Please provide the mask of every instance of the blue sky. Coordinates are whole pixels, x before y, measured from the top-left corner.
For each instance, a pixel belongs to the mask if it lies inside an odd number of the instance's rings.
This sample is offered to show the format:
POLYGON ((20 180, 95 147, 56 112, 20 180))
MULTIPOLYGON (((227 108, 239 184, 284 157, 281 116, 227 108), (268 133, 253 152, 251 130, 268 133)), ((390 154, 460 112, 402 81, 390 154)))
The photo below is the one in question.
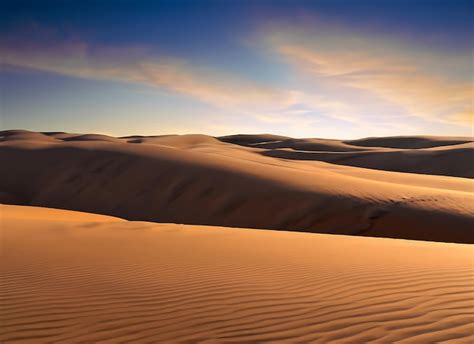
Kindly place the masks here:
POLYGON ((430 134, 439 135, 472 135, 473 58, 473 1, 440 0, 262 1, 20 1, 3 2, 0 25, 2 49, 1 92, 2 127, 47 131, 95 132, 113 135, 183 133, 202 133, 214 135, 267 132, 298 137, 328 137, 353 138, 366 136, 430 134))

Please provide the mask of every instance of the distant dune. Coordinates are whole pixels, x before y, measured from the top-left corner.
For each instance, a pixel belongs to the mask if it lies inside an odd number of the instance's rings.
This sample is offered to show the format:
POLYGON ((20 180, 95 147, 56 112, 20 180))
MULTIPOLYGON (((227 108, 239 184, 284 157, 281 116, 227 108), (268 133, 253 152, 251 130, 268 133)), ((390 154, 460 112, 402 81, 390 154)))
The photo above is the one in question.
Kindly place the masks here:
POLYGON ((356 146, 375 147, 382 147, 406 149, 416 149, 431 148, 435 147, 456 145, 468 143, 472 143, 474 141, 472 137, 450 137, 428 136, 395 136, 393 137, 375 137, 349 141, 345 141, 345 143, 356 146))
POLYGON ((444 137, 422 136, 404 137, 406 136, 370 138, 348 141, 324 139, 311 139, 271 138, 266 135, 236 135, 218 138, 222 141, 260 149, 260 154, 272 157, 296 160, 315 160, 344 165, 391 171, 450 176, 470 178, 474 178, 474 138, 462 137, 444 137))
POLYGON ((140 343, 161 342, 270 342, 393 343, 399 341, 413 343, 472 343, 474 339, 474 291, 472 261, 474 248, 468 245, 299 233, 133 222, 96 215, 34 207, 1 206, 2 222, 1 230, 2 244, 0 269, 2 308, 0 315, 0 341, 28 343, 53 342, 59 343, 134 342, 140 343))
MULTIPOLYGON (((397 139, 401 141, 432 148, 401 149, 354 146, 353 141, 321 140, 316 139, 298 140, 270 135, 243 135, 221 138, 199 135, 136 136, 117 138, 104 135, 90 135, 59 133, 39 133, 23 131, 5 131, 0 133, 0 201, 4 203, 36 205, 110 215, 132 220, 286 230, 467 243, 473 243, 474 199, 473 179, 441 176, 447 174, 468 177, 473 176, 472 145, 469 139, 449 138, 397 139), (433 175, 382 171, 374 169, 396 169, 402 167, 409 172, 428 173, 433 175), (374 170, 333 164, 370 165, 374 170), (318 159, 303 159, 304 155, 314 155, 318 159)), ((378 139, 377 144, 388 143, 394 147, 394 137, 385 141, 378 139)))

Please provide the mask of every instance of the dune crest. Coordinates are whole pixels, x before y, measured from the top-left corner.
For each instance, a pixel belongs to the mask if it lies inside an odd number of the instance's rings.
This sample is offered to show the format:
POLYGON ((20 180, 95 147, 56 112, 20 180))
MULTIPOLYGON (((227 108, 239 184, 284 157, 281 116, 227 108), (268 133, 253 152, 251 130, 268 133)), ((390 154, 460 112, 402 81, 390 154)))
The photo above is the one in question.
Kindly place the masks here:
POLYGON ((470 163, 474 160, 474 139, 470 137, 405 136, 389 137, 380 137, 346 141, 329 139, 296 139, 288 138, 276 139, 268 141, 265 136, 257 135, 235 135, 218 138, 222 141, 260 149, 259 153, 263 155, 278 158, 306 161, 321 161, 343 165, 390 171, 450 176, 468 178, 474 178, 474 164, 470 163))

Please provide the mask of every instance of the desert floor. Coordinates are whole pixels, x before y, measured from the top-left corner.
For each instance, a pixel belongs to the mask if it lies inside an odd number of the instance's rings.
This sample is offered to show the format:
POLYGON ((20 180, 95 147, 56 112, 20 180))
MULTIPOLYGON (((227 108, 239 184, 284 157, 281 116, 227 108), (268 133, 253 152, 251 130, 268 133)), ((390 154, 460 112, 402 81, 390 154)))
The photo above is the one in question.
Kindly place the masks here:
POLYGON ((271 135, 240 135, 216 138, 203 135, 138 136, 117 138, 109 136, 60 133, 39 133, 18 130, 0 132, 0 293, 0 342, 60 343, 93 342, 274 342, 429 343, 433 342, 474 343, 474 264, 474 208, 474 145, 471 138, 447 137, 398 137, 355 140, 295 139, 271 135))
POLYGON ((291 342, 391 342, 404 340, 416 343, 437 342, 470 343, 474 342, 473 259, 474 249, 469 245, 289 232, 125 221, 109 217, 34 207, 2 206, 2 241, 1 288, 2 306, 0 339, 5 342, 120 342, 183 341, 246 342, 264 341, 291 342))

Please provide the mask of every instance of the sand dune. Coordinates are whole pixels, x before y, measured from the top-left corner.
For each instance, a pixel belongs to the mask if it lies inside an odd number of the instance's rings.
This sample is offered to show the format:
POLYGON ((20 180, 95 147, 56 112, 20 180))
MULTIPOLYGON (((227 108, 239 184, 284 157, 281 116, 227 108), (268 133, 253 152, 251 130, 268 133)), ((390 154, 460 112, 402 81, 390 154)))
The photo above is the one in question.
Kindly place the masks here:
POLYGON ((470 343, 474 340, 474 292, 473 247, 466 245, 328 235, 135 222, 94 215, 32 207, 1 206, 2 236, 0 293, 2 301, 0 341, 8 343, 17 341, 27 343, 52 342, 175 342, 344 342, 359 343, 371 341, 389 343, 400 341, 415 343, 441 342, 470 343))
POLYGON ((237 134, 239 135, 234 135, 219 137, 219 140, 229 143, 243 145, 255 145, 273 142, 278 142, 286 140, 291 139, 290 137, 268 134, 253 135, 243 134, 237 134))
POLYGON ((373 147, 387 147, 392 148, 413 149, 430 148, 434 147, 455 145, 473 142, 473 137, 450 137, 428 136, 394 136, 392 137, 379 137, 367 138, 356 140, 345 141, 345 143, 356 146, 373 147))
POLYGON ((426 174, 452 176, 468 178, 474 178, 474 143, 461 144, 463 145, 446 146, 424 149, 395 150, 389 149, 381 149, 369 151, 347 152, 318 152, 287 150, 277 150, 275 149, 263 151, 261 154, 268 156, 287 159, 306 160, 315 160, 350 166, 392 171, 426 174))
POLYGON ((268 134, 246 135, 239 134, 219 137, 220 141, 247 146, 251 146, 263 148, 288 148, 315 151, 336 149, 333 151, 354 151, 362 149, 378 148, 419 149, 470 143, 474 141, 472 137, 434 136, 403 136, 381 137, 373 137, 354 140, 320 139, 310 138, 296 139, 288 137, 268 134))
MULTIPOLYGON (((262 149, 245 147, 222 142, 212 137, 201 135, 115 138, 103 135, 86 135, 58 133, 41 134, 22 131, 7 131, 0 134, 0 163, 6 167, 0 170, 0 195, 4 203, 37 205, 117 216, 131 220, 300 231, 470 243, 474 242, 472 227, 474 216, 474 185, 471 179, 370 170, 313 161, 300 161, 262 156, 262 149)), ((431 168, 448 169, 452 167, 434 164, 431 168)), ((263 140, 274 140, 274 136, 263 136, 263 140)), ((469 168, 469 161, 464 161, 462 166, 469 168)))
POLYGON ((316 139, 312 138, 304 139, 282 138, 268 140, 269 139, 258 135, 255 137, 248 137, 246 136, 242 138, 243 135, 237 135, 237 140, 233 136, 227 137, 220 137, 219 139, 224 142, 233 143, 250 147, 266 149, 283 149, 287 148, 293 150, 310 151, 345 152, 360 151, 365 151, 370 150, 370 147, 356 147, 338 140, 326 139, 316 139), (259 141, 261 140, 265 140, 267 141, 259 141))
POLYGON ((442 175, 469 178, 474 178, 474 138, 463 137, 405 136, 370 138, 348 141, 325 139, 307 139, 275 138, 271 140, 261 135, 237 135, 218 138, 221 140, 249 147, 262 149, 259 154, 279 158, 297 160, 315 160, 350 166, 392 171, 425 174, 442 175))

